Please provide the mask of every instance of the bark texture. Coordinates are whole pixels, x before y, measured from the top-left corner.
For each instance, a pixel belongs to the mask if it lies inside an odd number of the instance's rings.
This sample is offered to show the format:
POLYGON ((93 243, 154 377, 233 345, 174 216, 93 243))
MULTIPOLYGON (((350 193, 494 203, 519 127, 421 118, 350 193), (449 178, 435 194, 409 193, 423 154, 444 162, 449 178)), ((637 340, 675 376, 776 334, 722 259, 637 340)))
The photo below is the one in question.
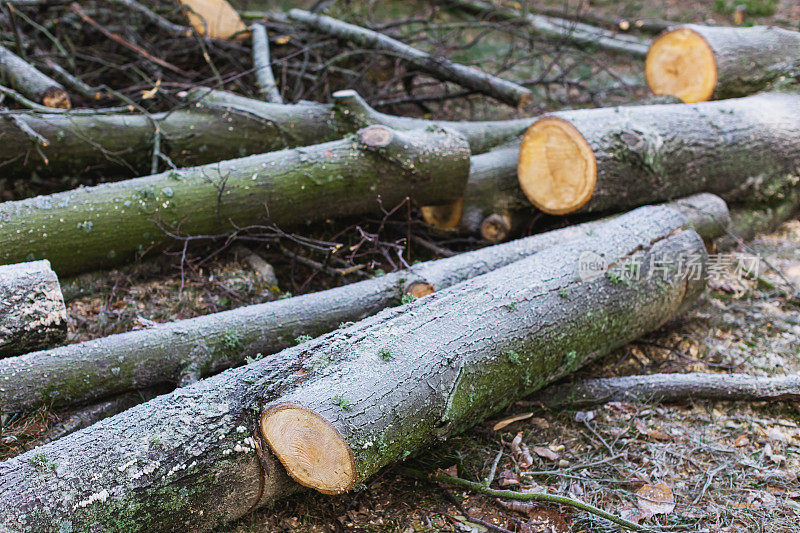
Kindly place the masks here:
POLYGON ((48 261, 35 261, 26 263, 0 266, 0 357, 11 356, 36 350, 45 349, 65 342, 67 333, 67 318, 65 304, 56 274, 51 268, 48 261))
POLYGON ((283 100, 278 89, 271 66, 269 44, 266 28, 262 23, 254 23, 251 27, 252 49, 252 54, 255 71, 254 71, 260 95, 264 101, 281 104, 283 100))
POLYGON ((579 408, 613 402, 669 402, 693 400, 743 401, 784 401, 800 399, 800 376, 760 377, 743 374, 714 374, 698 373, 678 374, 672 373, 597 379, 568 383, 547 388, 533 396, 530 400, 552 409, 579 408))
POLYGON ((291 149, 74 190, 0 205, 0 262, 47 258, 59 274, 71 274, 131 260, 137 254, 166 244, 170 239, 165 230, 191 234, 220 234, 239 226, 265 221, 284 227, 326 218, 375 211, 380 198, 385 205, 395 205, 407 197, 426 203, 450 202, 463 192, 469 169, 469 147, 461 136, 441 130, 398 132, 382 126, 370 126, 345 139, 298 149, 291 149))
POLYGON ((356 324, 145 403, 95 425, 0 464, 0 503, 6 511, 0 518, 0 526, 12 532, 99 531, 195 531, 211 528, 297 490, 271 455, 264 451, 256 430, 262 409, 283 397, 306 401, 329 413, 334 424, 358 446, 359 478, 435 440, 472 425, 512 400, 574 370, 583 363, 661 324, 694 300, 705 284, 675 273, 629 285, 613 282, 606 274, 582 283, 576 273, 578 257, 589 249, 613 262, 639 252, 676 260, 696 255, 702 265, 706 256, 702 241, 693 230, 680 230, 688 221, 673 209, 654 207, 644 208, 597 227, 593 234, 399 308, 389 309, 356 324), (302 393, 331 380, 336 383, 315 401, 302 393), (351 410, 343 410, 332 403, 334 394, 350 400, 351 410), (364 397, 368 380, 383 397, 364 397), (385 347, 391 351, 387 361, 380 355, 385 347))
POLYGON ((356 44, 363 47, 388 52, 409 62, 417 68, 441 80, 454 82, 464 87, 489 96, 515 107, 523 107, 531 101, 532 91, 520 85, 488 74, 477 69, 453 62, 443 57, 433 56, 380 33, 326 16, 298 9, 293 9, 288 12, 289 19, 303 23, 318 31, 356 44))
MULTIPOLYGON (((558 112, 547 116, 565 121, 579 132, 592 152, 595 161, 583 161, 587 168, 596 163, 594 190, 587 203, 570 211, 592 212, 627 209, 642 203, 662 201, 702 191, 718 194, 726 200, 752 205, 771 203, 786 197, 797 187, 800 169, 800 94, 767 93, 739 99, 693 104, 638 106, 558 112)), ((537 206, 549 198, 533 196, 526 191, 528 198, 537 206)), ((523 166, 521 158, 519 174, 524 191, 523 166)), ((525 136, 534 135, 538 128, 535 124, 525 136)), ((534 157, 538 164, 545 165, 541 157, 534 157)))
POLYGON ((160 133, 160 151, 179 167, 199 165, 255 154, 335 140, 369 125, 380 124, 399 130, 412 130, 438 126, 456 131, 466 137, 473 154, 479 154, 522 134, 535 119, 528 118, 500 121, 459 122, 426 120, 388 115, 375 111, 353 91, 342 91, 334 95, 334 104, 303 103, 295 104, 275 104, 247 98, 226 92, 198 89, 187 95, 187 107, 167 113, 157 113, 150 116, 100 112, 89 114, 73 111, 67 114, 46 114, 35 112, 11 112, 7 116, 13 120, 0 120, 0 158, 4 163, 3 170, 6 176, 27 177, 31 175, 61 177, 80 174, 88 174, 105 177, 144 175, 151 172, 156 126, 160 133), (20 135, 19 122, 49 142, 36 150, 30 136, 20 135))
POLYGON ((639 57, 646 57, 650 44, 650 40, 630 35, 621 35, 615 32, 580 22, 544 15, 507 8, 479 0, 446 0, 446 4, 452 5, 468 13, 498 18, 502 20, 520 20, 527 24, 533 31, 547 37, 586 47, 594 47, 639 57))
POLYGON ((12 88, 31 99, 48 107, 67 109, 71 107, 69 96, 63 86, 41 72, 24 60, 6 48, 0 46, 0 78, 12 88))
MULTIPOLYGON (((30 411, 41 405, 65 406, 97 400, 126 390, 147 388, 162 384, 185 384, 254 358, 271 354, 293 345, 300 335, 316 336, 333 330, 342 324, 359 320, 399 303, 406 292, 416 294, 419 288, 438 291, 512 263, 551 247, 586 235, 603 222, 581 224, 462 254, 449 258, 415 264, 409 269, 324 291, 161 325, 7 359, 0 361, 0 412, 30 411)), ((718 198, 705 193, 667 205, 678 213, 707 240, 723 235, 729 223, 726 205, 718 198)))

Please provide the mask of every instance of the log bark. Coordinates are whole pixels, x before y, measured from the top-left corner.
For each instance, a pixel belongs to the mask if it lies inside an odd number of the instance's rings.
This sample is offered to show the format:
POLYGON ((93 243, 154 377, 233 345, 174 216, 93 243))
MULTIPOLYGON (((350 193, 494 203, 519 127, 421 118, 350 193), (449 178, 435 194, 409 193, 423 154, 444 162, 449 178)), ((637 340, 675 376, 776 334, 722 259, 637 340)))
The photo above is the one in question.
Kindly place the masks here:
POLYGON ((252 53, 254 68, 254 72, 258 87, 259 94, 263 100, 273 103, 282 104, 283 100, 277 86, 271 66, 269 44, 266 28, 262 23, 255 23, 251 25, 252 53))
POLYGON ((754 203, 774 199, 795 188, 800 174, 800 96, 796 94, 769 93, 739 99, 693 104, 638 106, 559 112, 543 117, 526 132, 521 146, 518 173, 522 190, 536 207, 551 214, 623 210, 644 202, 657 202, 702 191, 718 194, 727 200, 754 203))
POLYGON ((519 155, 519 142, 506 146, 500 147, 484 154, 471 157, 470 172, 464 196, 455 202, 444 205, 422 207, 422 213, 424 221, 435 228, 443 230, 456 230, 460 232, 480 235, 486 242, 497 243, 505 241, 519 228, 520 224, 525 218, 525 212, 530 213, 534 210, 522 192, 517 177, 517 166, 519 155))
POLYGON ((55 272, 51 269, 48 261, 35 261, 26 263, 0 266, 0 357, 12 356, 36 350, 46 349, 66 341, 67 327, 66 307, 55 272))
POLYGON ((674 260, 697 257, 702 265, 706 254, 701 240, 673 209, 644 208, 596 228, 592 235, 524 260, 400 308, 388 309, 366 320, 240 368, 229 371, 155 399, 85 429, 0 464, 0 527, 14 532, 89 531, 193 531, 209 529, 298 490, 266 449, 260 435, 259 415, 281 398, 303 401, 321 417, 323 412, 356 449, 357 479, 364 479, 378 468, 490 415, 523 393, 530 392, 668 320, 696 298, 705 284, 674 273, 629 285, 612 282, 606 274, 582 283, 575 275, 580 254, 589 250, 604 254, 609 261, 622 260, 637 251, 674 260), (303 393, 330 380, 336 383, 316 401, 303 393), (369 383, 381 397, 367 398, 369 383))
POLYGON ((48 107, 67 109, 71 107, 69 96, 63 86, 41 72, 24 60, 6 48, 0 46, 0 76, 9 86, 38 103, 48 107))
POLYGON ((87 174, 107 178, 147 174, 151 172, 155 127, 159 127, 161 139, 160 151, 179 167, 198 165, 255 154, 335 140, 366 126, 380 124, 399 130, 423 129, 435 126, 455 130, 467 138, 473 154, 479 154, 522 134, 535 119, 529 118, 500 121, 466 122, 436 121, 387 115, 374 110, 352 90, 334 93, 334 104, 301 103, 297 104, 273 104, 219 91, 198 89, 187 94, 187 108, 148 116, 114 113, 94 113, 46 114, 34 112, 11 112, 4 115, 14 120, 0 120, 0 157, 5 175, 12 177, 28 177, 34 173, 40 176, 62 177, 87 174), (35 150, 30 137, 20 135, 16 122, 21 122, 49 142, 35 150))
POLYGON ((233 228, 266 220, 281 227, 342 215, 366 213, 376 210, 378 197, 387 205, 396 205, 407 197, 428 203, 453 201, 463 190, 469 170, 469 147, 462 137, 442 130, 430 131, 398 132, 382 126, 371 126, 360 130, 354 137, 304 148, 291 149, 74 190, 56 194, 0 204, 0 262, 13 262, 29 258, 47 258, 59 274, 71 274, 131 260, 136 255, 169 243, 168 230, 191 235, 221 234, 233 228))
MULTIPOLYGON (((30 411, 41 405, 65 406, 93 401, 124 391, 155 386, 185 384, 232 366, 239 366, 248 359, 268 355, 293 345, 300 335, 316 336, 333 330, 342 324, 363 319, 400 302, 404 293, 421 297, 510 264, 561 243, 585 236, 603 222, 595 221, 573 226, 462 254, 449 258, 415 264, 409 269, 319 292, 166 324, 7 359, 0 361, 0 412, 30 411)), ((666 205, 684 216, 688 224, 709 240, 723 235, 729 223, 727 208, 719 198, 703 194, 666 205)))
POLYGON ((654 41, 648 53, 646 64, 646 75, 649 86, 654 93, 676 96, 688 103, 745 96, 767 89, 781 77, 800 77, 800 33, 775 27, 760 26, 750 27, 719 27, 696 25, 683 25, 666 33, 654 41))
POLYGON ((694 400, 738 401, 787 401, 800 399, 800 376, 759 377, 742 374, 672 373, 585 380, 552 386, 534 395, 526 403, 540 404, 550 409, 583 408, 610 402, 631 402, 654 403, 694 400))
POLYGON ((517 20, 522 21, 535 32, 545 37, 567 42, 583 47, 595 47, 614 52, 639 57, 645 57, 651 43, 649 39, 645 39, 630 35, 621 35, 615 32, 583 23, 499 6, 479 0, 446 0, 446 3, 468 13, 511 21, 517 20))
POLYGON ((477 69, 453 62, 443 57, 433 56, 380 33, 326 16, 298 9, 293 9, 288 12, 289 19, 308 25, 319 32, 339 38, 366 48, 388 52, 409 62, 415 67, 441 80, 457 83, 463 87, 486 95, 516 107, 523 107, 530 103, 532 98, 532 91, 520 85, 483 72, 477 69))

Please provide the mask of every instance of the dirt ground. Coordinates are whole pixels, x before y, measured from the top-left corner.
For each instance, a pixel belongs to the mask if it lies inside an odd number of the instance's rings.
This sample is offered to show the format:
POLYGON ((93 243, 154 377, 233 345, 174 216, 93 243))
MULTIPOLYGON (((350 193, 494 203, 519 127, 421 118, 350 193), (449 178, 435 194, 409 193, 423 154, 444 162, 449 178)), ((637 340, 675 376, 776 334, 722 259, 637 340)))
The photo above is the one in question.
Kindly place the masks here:
MULTIPOLYGON (((616 531, 608 522, 568 507, 522 506, 409 477, 400 468, 429 472, 439 467, 469 480, 481 481, 495 471, 491 487, 545 492, 577 498, 629 519, 672 531, 742 532, 800 532, 800 409, 791 403, 738 403, 695 401, 688 397, 684 403, 667 405, 612 403, 587 411, 549 411, 524 402, 514 404, 496 418, 384 472, 355 492, 336 498, 308 492, 255 513, 219 530, 246 533, 281 531, 458 532, 511 531, 515 532, 616 531), (644 519, 650 506, 636 494, 643 487, 664 484, 676 504, 666 512, 644 519), (524 414, 528 417, 494 431, 498 419, 524 414), (522 443, 532 454, 520 453, 522 443)), ((742 276, 730 266, 711 282, 710 289, 688 313, 659 331, 624 347, 584 369, 573 379, 667 372, 738 372, 771 377, 800 371, 800 301, 792 295, 800 284, 800 221, 794 220, 734 251, 759 256, 759 274, 742 276)), ((69 303, 70 343, 96 337, 269 300, 277 295, 238 258, 236 251, 210 248, 195 252, 186 264, 178 253, 95 278, 84 277, 70 287, 100 286, 100 291, 84 296, 77 292, 69 303)), ((326 288, 401 267, 402 260, 385 252, 407 244, 408 217, 395 216, 382 220, 351 220, 307 229, 320 241, 336 242, 357 250, 347 261, 365 265, 360 274, 338 277, 298 261, 293 252, 320 262, 324 260, 300 248, 281 249, 256 242, 247 243, 275 266, 283 297, 326 288)), ((732 23, 737 0, 706 2, 640 0, 619 2, 599 0, 588 5, 590 12, 611 17, 654 17, 678 21, 732 23)), ((585 106, 633 101, 644 96, 643 65, 632 65, 623 59, 598 55, 605 76, 621 78, 627 90, 576 98, 566 105, 585 106)), ((6 421, 0 440, 0 459, 32 447, 59 419, 59 414, 42 411, 34 416, 6 421)), ((430 243, 458 252, 481 245, 475 238, 436 235, 416 224, 403 258, 409 262, 437 257, 430 243)), ((740 3, 746 7, 745 24, 773 23, 797 29, 800 5, 791 0, 748 0, 740 3)), ((509 110, 486 106, 469 109, 469 115, 512 116, 509 110)), ((434 115, 465 113, 456 103, 435 108, 434 115)), ((551 7, 575 12, 576 2, 544 2, 551 7)), ((542 99, 541 110, 564 106, 564 99, 542 99)), ((555 221, 538 219, 527 230, 542 231, 555 221)), ((240 2, 244 8, 257 9, 257 2, 240 2)), ((591 68, 581 76, 592 78, 591 68)))

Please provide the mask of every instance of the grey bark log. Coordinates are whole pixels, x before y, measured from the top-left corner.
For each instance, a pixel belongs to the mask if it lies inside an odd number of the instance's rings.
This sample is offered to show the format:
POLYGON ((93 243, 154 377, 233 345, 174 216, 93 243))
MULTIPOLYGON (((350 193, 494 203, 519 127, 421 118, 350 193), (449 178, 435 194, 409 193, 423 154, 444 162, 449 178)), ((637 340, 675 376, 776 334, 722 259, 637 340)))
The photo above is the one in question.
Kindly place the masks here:
MULTIPOLYGON (((300 335, 316 336, 331 331, 341 324, 362 319, 400 302, 404 294, 419 286, 438 291, 512 263, 569 240, 585 236, 603 222, 581 224, 462 254, 449 258, 415 264, 409 269, 319 292, 166 324, 7 359, 0 361, 0 412, 30 411, 41 405, 65 406, 97 400, 123 391, 146 388, 162 384, 175 385, 189 377, 204 377, 229 367, 241 365, 249 357, 266 356, 293 345, 300 335)), ((720 199, 711 195, 700 195, 667 205, 681 214, 707 240, 723 235, 729 223, 727 208, 720 199)))
POLYGON ((295 398, 328 411, 335 424, 358 446, 362 479, 385 464, 481 420, 525 392, 529 392, 667 321, 697 297, 705 284, 673 273, 656 283, 655 279, 629 285, 613 283, 605 274, 584 283, 576 277, 577 259, 586 249, 605 254, 608 261, 621 260, 637 251, 676 260, 696 255, 702 265, 706 256, 702 241, 693 230, 682 230, 688 221, 672 209, 655 207, 642 209, 598 227, 592 236, 558 247, 399 308, 389 309, 361 322, 238 369, 234 369, 163 396, 0 464, 0 527, 12 532, 101 531, 198 531, 214 527, 298 490, 269 453, 257 454, 263 444, 254 438, 261 409, 280 398, 295 398), (330 410, 334 394, 349 395, 353 411, 330 410), (336 383, 315 401, 302 393, 333 379, 336 383), (363 396, 371 379, 374 392, 387 394, 381 401, 363 396), (391 348, 392 360, 384 362, 377 353, 383 347, 391 348))
POLYGON ((63 86, 41 72, 24 60, 6 48, 0 46, 0 77, 5 83, 37 103, 50 107, 67 109, 71 107, 69 96, 63 86))
POLYGON ((66 340, 67 328, 67 318, 65 304, 56 274, 51 268, 48 261, 36 261, 25 263, 0 266, 0 358, 48 348, 62 343, 66 340))
POLYGON ((46 114, 35 112, 10 112, 5 114, 14 120, 0 120, 0 136, 5 140, 0 147, 0 160, 4 161, 3 172, 10 177, 48 176, 59 177, 90 174, 105 177, 144 175, 150 173, 154 143, 154 120, 161 133, 161 152, 179 167, 199 165, 255 154, 335 140, 369 125, 380 124, 399 130, 413 130, 436 126, 454 130, 466 137, 473 154, 479 154, 522 134, 536 118, 475 122, 433 121, 388 115, 375 111, 352 90, 335 93, 333 104, 302 103, 296 104, 273 104, 224 92, 198 89, 187 95, 188 108, 147 116, 115 113, 85 114, 46 114), (14 121, 23 123, 50 143, 36 150, 30 137, 21 134, 14 121))
POLYGON ((593 151, 597 166, 596 186, 591 199, 579 211, 591 212, 627 209, 642 203, 662 201, 703 191, 720 195, 727 201, 756 205, 781 199, 796 189, 800 175, 800 94, 769 93, 739 99, 689 104, 620 107, 558 112, 553 114, 576 127, 593 151))
POLYGON ((759 377, 742 374, 712 374, 700 373, 678 374, 672 373, 585 380, 548 387, 530 398, 530 402, 540 404, 552 409, 581 408, 612 402, 638 402, 651 403, 696 400, 743 401, 784 401, 800 399, 800 376, 759 377))
POLYGON ((377 210, 379 197, 385 205, 396 205, 408 197, 427 204, 451 201, 462 193, 469 171, 469 148, 463 137, 440 129, 400 132, 381 126, 370 126, 343 140, 216 163, 18 201, 0 203, 0 263, 47 258, 59 274, 71 274, 129 261, 146 250, 159 248, 171 241, 166 230, 191 235, 214 235, 232 231, 233 227, 267 221, 281 227, 337 216, 368 213, 377 210))
POLYGON ((417 68, 441 80, 454 82, 464 87, 489 96, 515 107, 523 107, 531 101, 532 91, 520 85, 488 74, 474 68, 455 63, 443 57, 436 57, 380 33, 326 16, 298 9, 293 9, 288 12, 289 19, 303 23, 320 32, 357 44, 362 47, 385 51, 408 61, 417 68))
POLYGON ((507 8, 479 0, 445 0, 446 4, 452 5, 468 13, 498 18, 502 20, 521 20, 535 32, 547 37, 571 43, 584 47, 595 47, 611 51, 644 58, 652 42, 648 39, 640 38, 630 35, 621 35, 614 32, 579 22, 507 8))
POLYGON ((257 82, 259 93, 263 100, 274 103, 281 104, 283 100, 277 86, 271 66, 269 44, 266 28, 262 23, 255 23, 251 25, 252 55, 254 66, 254 73, 257 82))

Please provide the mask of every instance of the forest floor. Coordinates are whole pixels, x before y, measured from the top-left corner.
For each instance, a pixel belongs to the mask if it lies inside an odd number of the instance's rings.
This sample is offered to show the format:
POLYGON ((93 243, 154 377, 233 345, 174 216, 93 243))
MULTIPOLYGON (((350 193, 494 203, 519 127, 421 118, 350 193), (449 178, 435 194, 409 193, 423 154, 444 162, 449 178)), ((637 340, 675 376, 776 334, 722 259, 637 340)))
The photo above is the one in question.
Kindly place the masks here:
MULTIPOLYGON (((788 532, 800 530, 800 408, 790 403, 736 403, 687 400, 683 403, 657 406, 610 402, 591 411, 548 411, 525 402, 514 403, 506 411, 402 465, 426 471, 442 467, 474 481, 485 479, 499 454, 493 486, 570 495, 634 520, 642 513, 636 493, 644 484, 666 483, 675 499, 675 509, 642 522, 674 531, 745 532, 788 532), (517 434, 533 453, 531 464, 510 445, 517 434), (530 416, 496 431, 492 429, 497 420, 520 413, 530 416)), ((786 294, 787 280, 800 287, 800 221, 794 220, 738 249, 742 253, 759 255, 761 270, 755 280, 726 267, 699 302, 679 320, 597 361, 572 378, 605 377, 661 372, 740 372, 771 377, 800 371, 800 302, 786 294)), ((473 517, 513 532, 616 531, 607 522, 565 507, 515 509, 497 500, 406 477, 396 468, 388 468, 357 491, 336 498, 307 492, 218 530, 245 533, 289 531, 362 531, 379 532, 488 531, 473 517)), ((273 299, 268 286, 229 249, 182 265, 180 253, 161 257, 158 261, 112 272, 95 279, 81 278, 74 286, 98 285, 103 289, 87 296, 76 295, 69 301, 70 343, 273 299)), ((747 6, 746 23, 772 23, 797 29, 800 7, 794 0, 719 0, 715 2, 594 0, 589 10, 606 16, 653 17, 685 22, 732 23, 733 6, 747 6)), ((409 219, 396 215, 385 220, 350 220, 306 229, 321 241, 334 241, 358 250, 357 261, 366 265, 363 275, 374 275, 402 266, 385 253, 387 244, 403 242, 409 219)), ((359 279, 358 275, 343 279, 302 264, 274 247, 248 243, 274 266, 284 296, 320 290, 359 279)), ((609 105, 644 97, 643 65, 632 65, 627 59, 597 54, 605 75, 625 81, 624 95, 605 93, 567 104, 572 106, 609 105)), ((60 415, 44 411, 2 429, 0 460, 33 446, 60 415)), ((407 246, 404 257, 409 262, 434 258, 427 241, 459 252, 480 245, 476 239, 433 234, 416 222, 412 226, 417 239, 407 246)), ((455 103, 435 108, 435 113, 453 119, 462 114, 474 119, 477 111, 462 109, 455 103)), ((494 117, 514 116, 506 107, 482 105, 477 114, 494 117)), ((541 219, 528 230, 538 233, 555 222, 541 219)), ((549 100, 531 113, 559 107, 549 100)), ((562 2, 544 2, 554 8, 571 9, 562 2)), ((259 2, 238 2, 244 8, 255 9, 259 2)))

